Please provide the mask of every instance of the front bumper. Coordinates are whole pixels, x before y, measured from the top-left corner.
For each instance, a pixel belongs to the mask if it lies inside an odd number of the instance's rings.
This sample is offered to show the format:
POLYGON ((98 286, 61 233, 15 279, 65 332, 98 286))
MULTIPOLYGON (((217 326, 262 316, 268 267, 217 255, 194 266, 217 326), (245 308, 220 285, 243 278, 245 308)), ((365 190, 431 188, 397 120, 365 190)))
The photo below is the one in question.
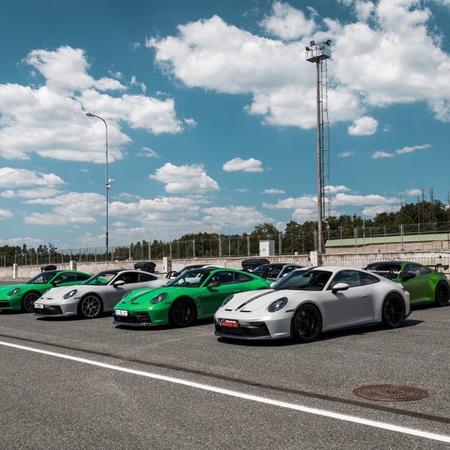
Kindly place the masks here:
POLYGON ((148 313, 144 312, 135 314, 130 314, 127 316, 120 316, 115 313, 113 315, 113 324, 121 326, 134 327, 150 327, 155 324, 153 324, 148 313))
POLYGON ((7 299, 1 299, 0 302, 0 312, 3 311, 20 311, 22 307, 20 298, 14 298, 13 296, 7 299))
POLYGON ((46 300, 44 299, 36 301, 34 310, 36 317, 61 317, 76 316, 78 313, 78 298, 67 302, 61 302, 53 300, 46 300))
POLYGON ((215 336, 234 339, 259 340, 269 340, 291 338, 291 314, 281 313, 277 313, 274 316, 248 317, 248 314, 240 313, 230 313, 219 311, 216 315, 214 320, 215 326, 215 336), (239 328, 222 327, 220 323, 221 320, 225 320, 238 321, 239 328))

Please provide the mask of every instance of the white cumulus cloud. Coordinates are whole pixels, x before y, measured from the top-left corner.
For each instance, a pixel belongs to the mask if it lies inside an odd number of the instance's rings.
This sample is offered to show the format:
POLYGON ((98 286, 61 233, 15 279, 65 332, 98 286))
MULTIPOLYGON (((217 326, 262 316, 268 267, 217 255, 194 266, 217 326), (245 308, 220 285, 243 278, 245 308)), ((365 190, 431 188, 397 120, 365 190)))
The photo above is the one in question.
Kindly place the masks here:
POLYGON ((156 171, 150 178, 164 183, 166 192, 171 193, 201 193, 209 191, 215 191, 219 190, 219 186, 217 182, 207 175, 203 165, 185 165, 177 166, 171 163, 166 163, 165 165, 157 169, 156 171))
POLYGON ((367 136, 375 134, 377 130, 378 126, 378 122, 375 118, 368 116, 364 116, 355 120, 352 124, 348 129, 348 133, 353 136, 367 136))
POLYGON ((238 157, 232 159, 228 161, 223 164, 223 170, 227 172, 243 171, 244 172, 260 172, 264 171, 261 161, 254 158, 244 159, 238 157))

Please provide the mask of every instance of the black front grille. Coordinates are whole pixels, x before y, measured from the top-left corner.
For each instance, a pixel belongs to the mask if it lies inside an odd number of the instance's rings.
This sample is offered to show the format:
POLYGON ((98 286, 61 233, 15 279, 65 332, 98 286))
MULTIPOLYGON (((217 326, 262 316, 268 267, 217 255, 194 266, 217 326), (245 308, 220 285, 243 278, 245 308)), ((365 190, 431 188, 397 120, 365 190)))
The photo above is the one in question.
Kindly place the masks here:
POLYGON ((269 336, 270 334, 266 324, 262 322, 256 322, 249 324, 243 325, 245 326, 240 325, 239 328, 226 327, 220 326, 218 322, 215 322, 215 328, 216 332, 222 335, 238 336, 247 337, 260 337, 269 336))
POLYGON ((62 314, 62 310, 60 306, 54 305, 56 306, 46 306, 43 308, 35 308, 34 311, 37 314, 53 315, 62 314))
POLYGON ((136 314, 125 316, 119 316, 115 314, 114 315, 113 317, 115 322, 119 323, 128 324, 135 324, 150 323, 151 321, 149 315, 146 313, 142 313, 140 314, 136 314))
POLYGON ((0 301, 0 308, 9 307, 10 307, 10 303, 7 301, 0 301))

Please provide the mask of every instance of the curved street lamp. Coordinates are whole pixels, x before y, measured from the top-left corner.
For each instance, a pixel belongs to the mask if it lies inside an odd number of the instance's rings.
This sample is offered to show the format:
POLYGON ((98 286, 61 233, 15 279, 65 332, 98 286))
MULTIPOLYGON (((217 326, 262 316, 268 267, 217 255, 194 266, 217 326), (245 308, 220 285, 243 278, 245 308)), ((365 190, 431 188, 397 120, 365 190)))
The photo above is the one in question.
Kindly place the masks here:
POLYGON ((96 118, 100 120, 104 123, 105 127, 105 139, 106 161, 106 175, 105 180, 106 202, 106 236, 105 234, 106 242, 106 259, 108 262, 109 246, 109 191, 113 182, 109 178, 109 167, 108 144, 108 127, 107 123, 105 119, 99 116, 89 112, 85 116, 92 118, 96 118))

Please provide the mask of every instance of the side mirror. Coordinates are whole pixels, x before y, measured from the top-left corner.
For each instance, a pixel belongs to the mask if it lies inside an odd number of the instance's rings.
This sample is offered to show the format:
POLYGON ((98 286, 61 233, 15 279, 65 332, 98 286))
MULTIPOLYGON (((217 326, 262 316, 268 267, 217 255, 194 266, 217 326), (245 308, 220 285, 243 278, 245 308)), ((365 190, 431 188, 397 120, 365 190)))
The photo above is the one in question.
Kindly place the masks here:
POLYGON ((214 288, 219 286, 220 284, 220 282, 216 280, 213 280, 209 282, 207 286, 209 288, 214 288))
POLYGON ((57 287, 60 283, 60 281, 56 280, 51 282, 52 286, 57 287))
POLYGON ((270 288, 273 289, 277 283, 276 282, 272 282, 270 285, 270 288))
POLYGON ((349 285, 345 283, 338 283, 332 288, 332 292, 334 293, 338 293, 336 292, 347 290, 349 289, 349 285))
POLYGON ((125 285, 125 281, 123 280, 118 280, 114 282, 113 285, 115 287, 119 287, 125 285))
POLYGON ((399 276, 400 280, 404 282, 409 280, 415 278, 416 274, 411 272, 404 271, 399 274, 399 276))

